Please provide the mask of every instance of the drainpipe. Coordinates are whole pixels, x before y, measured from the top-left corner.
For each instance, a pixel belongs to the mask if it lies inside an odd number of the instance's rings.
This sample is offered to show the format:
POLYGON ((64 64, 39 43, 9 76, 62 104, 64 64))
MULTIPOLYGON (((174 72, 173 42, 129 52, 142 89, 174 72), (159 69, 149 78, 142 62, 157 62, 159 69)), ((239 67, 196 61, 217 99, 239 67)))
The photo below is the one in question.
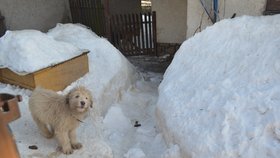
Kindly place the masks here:
POLYGON ((212 14, 210 14, 210 13, 207 9, 203 0, 200 0, 200 2, 207 14, 210 18, 211 22, 214 24, 218 19, 218 0, 213 0, 213 6, 214 14, 214 18, 212 14))
POLYGON ((212 0, 214 1, 213 5, 214 11, 214 23, 217 22, 218 18, 218 0, 212 0))

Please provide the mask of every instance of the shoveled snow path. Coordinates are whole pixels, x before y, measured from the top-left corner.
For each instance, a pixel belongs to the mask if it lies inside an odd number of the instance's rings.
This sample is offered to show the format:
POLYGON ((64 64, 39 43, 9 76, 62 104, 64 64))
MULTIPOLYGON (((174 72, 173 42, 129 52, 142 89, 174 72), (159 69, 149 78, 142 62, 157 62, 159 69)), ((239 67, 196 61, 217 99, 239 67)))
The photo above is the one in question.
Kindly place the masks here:
POLYGON ((112 106, 107 114, 104 119, 104 135, 107 140, 111 143, 110 145, 112 148, 115 157, 139 158, 146 157, 154 158, 155 157, 159 157, 165 150, 165 145, 161 134, 158 133, 155 126, 155 117, 154 113, 158 95, 157 89, 162 77, 161 75, 156 75, 153 73, 144 73, 144 80, 137 81, 135 85, 130 88, 127 92, 122 95, 120 102, 112 106), (142 125, 138 127, 134 127, 136 122, 142 125))
POLYGON ((143 77, 144 79, 138 81, 130 89, 123 93, 119 101, 113 104, 104 117, 94 117, 94 112, 84 121, 78 129, 78 138, 83 145, 82 150, 77 150, 71 155, 66 155, 56 152, 57 143, 55 139, 47 139, 41 136, 32 118, 28 109, 28 101, 31 91, 8 85, 0 84, 0 93, 4 93, 19 94, 23 96, 23 102, 20 102, 21 118, 11 123, 10 126, 16 139, 16 143, 19 151, 22 158, 39 157, 70 157, 68 158, 82 157, 123 158, 151 158, 164 156, 166 148, 162 135, 156 131, 154 111, 158 96, 157 88, 162 78, 162 74, 144 73, 143 77), (39 150, 32 150, 27 147, 35 144, 39 150), (142 126, 134 127, 136 121, 142 126))

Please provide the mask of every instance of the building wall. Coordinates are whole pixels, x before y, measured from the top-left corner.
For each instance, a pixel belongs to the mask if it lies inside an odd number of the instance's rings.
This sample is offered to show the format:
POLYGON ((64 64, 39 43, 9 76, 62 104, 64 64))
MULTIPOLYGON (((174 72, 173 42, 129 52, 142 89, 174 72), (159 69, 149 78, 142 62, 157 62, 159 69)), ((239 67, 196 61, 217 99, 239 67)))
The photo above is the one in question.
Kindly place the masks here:
MULTIPOLYGON (((220 20, 227 18, 230 18, 236 12, 236 16, 249 15, 253 16, 257 16, 262 15, 262 14, 265 9, 266 4, 266 0, 219 0, 219 16, 220 20)), ((212 24, 204 10, 199 0, 186 0, 188 1, 188 5, 187 30, 187 38, 188 38, 194 35, 195 33, 200 31, 204 29, 208 26, 212 24), (200 26, 201 24, 201 28, 200 30, 200 26)))
POLYGON ((157 23, 157 39, 159 43, 181 43, 186 39, 187 21, 186 23, 187 17, 187 0, 151 0, 152 4, 152 11, 156 11, 157 23))
POLYGON ((49 29, 54 27, 58 23, 65 23, 70 21, 70 11, 69 7, 68 0, 0 0, 0 10, 2 14, 5 18, 5 22, 7 29, 12 30, 31 29, 35 29, 43 31, 47 31, 49 29))
POLYGON ((114 14, 129 13, 137 13, 141 12, 141 0, 109 0, 109 8, 110 14, 114 14))

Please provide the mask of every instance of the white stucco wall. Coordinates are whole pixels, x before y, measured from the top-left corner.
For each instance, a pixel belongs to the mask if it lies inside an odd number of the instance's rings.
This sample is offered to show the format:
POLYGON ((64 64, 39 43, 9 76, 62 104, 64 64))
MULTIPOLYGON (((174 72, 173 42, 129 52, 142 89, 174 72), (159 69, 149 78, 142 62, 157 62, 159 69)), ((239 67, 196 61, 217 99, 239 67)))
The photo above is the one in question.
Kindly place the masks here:
POLYGON ((157 39, 159 43, 181 43, 186 39, 187 21, 186 23, 187 15, 187 0, 151 0, 152 4, 152 11, 156 11, 157 23, 157 39))
MULTIPOLYGON (((230 18, 235 12, 237 16, 248 15, 257 16, 261 15, 265 8, 266 4, 266 0, 219 0, 219 18, 221 19, 230 18)), ((199 0, 186 0, 188 1, 187 32, 187 38, 193 36, 197 29, 200 31, 198 28, 199 28, 201 22, 201 30, 206 29, 204 28, 208 26, 213 24, 212 23, 209 19, 206 13, 204 13, 204 10, 199 0)))
POLYGON ((35 29, 43 31, 46 31, 51 28, 55 26, 58 22, 64 23, 70 21, 70 12, 69 7, 68 0, 0 0, 0 10, 2 14, 5 18, 5 22, 8 30, 12 30, 29 29, 35 29))

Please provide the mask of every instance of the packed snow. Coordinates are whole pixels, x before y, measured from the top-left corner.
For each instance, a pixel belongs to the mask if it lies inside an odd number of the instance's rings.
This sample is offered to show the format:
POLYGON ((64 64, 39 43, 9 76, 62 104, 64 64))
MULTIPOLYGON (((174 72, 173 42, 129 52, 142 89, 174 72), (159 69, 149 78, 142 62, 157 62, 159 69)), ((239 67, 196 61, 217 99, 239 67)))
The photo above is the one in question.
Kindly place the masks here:
MULTIPOLYGON (((19 65, 15 59, 20 56, 25 56, 27 52, 40 58, 47 53, 51 58, 67 60, 65 53, 50 54, 47 50, 53 49, 58 51, 65 50, 71 54, 71 50, 89 50, 89 73, 78 80, 59 93, 65 94, 75 86, 82 85, 88 88, 92 92, 95 102, 94 108, 78 129, 78 138, 83 145, 83 149, 77 150, 71 155, 65 155, 60 152, 56 151, 57 143, 55 139, 47 139, 40 135, 28 109, 28 101, 31 91, 14 86, 0 83, 0 92, 23 95, 23 101, 19 104, 21 112, 21 118, 10 124, 20 154, 22 158, 43 157, 63 157, 78 158, 82 157, 105 158, 168 158, 243 157, 256 158, 271 157, 276 158, 280 153, 280 106, 280 82, 279 78, 280 72, 280 37, 280 16, 254 17, 245 16, 221 21, 201 32, 183 43, 166 72, 162 81, 162 75, 148 72, 139 73, 127 60, 124 56, 105 39, 100 37, 82 25, 72 24, 59 24, 45 34, 34 30, 10 31, 0 39, 0 66, 9 67, 13 65, 15 71, 26 72, 23 66, 30 67, 39 67, 39 62, 31 60, 31 65, 19 65), (9 49, 19 50, 16 56, 1 52, 9 49), (38 43, 36 39, 44 40, 53 42, 48 46, 38 43), (39 150, 32 150, 27 147, 35 144, 39 150), (160 83, 158 95, 157 88, 160 83), (10 65, 4 63, 10 61, 10 65), (21 34, 27 36, 17 36, 21 34)), ((45 65, 47 60, 43 60, 45 65)))
POLYGON ((22 74, 31 73, 55 64, 59 63, 77 56, 81 54, 87 50, 82 50, 68 43, 54 40, 53 38, 39 31, 35 30, 21 30, 19 31, 7 31, 4 36, 0 38, 0 67, 7 67, 11 70, 17 73, 22 74))
POLYGON ((103 114, 107 111, 111 103, 117 100, 121 99, 121 93, 134 83, 140 77, 138 73, 132 65, 111 43, 107 41, 107 39, 98 37, 96 34, 84 26, 76 24, 77 25, 69 24, 57 24, 57 26, 49 31, 47 34, 55 39, 55 40, 69 43, 78 48, 90 50, 89 57, 89 69, 90 73, 83 79, 79 82, 91 89, 98 104, 100 108, 99 111, 103 114))
MULTIPOLYGON (((124 56, 105 39, 99 37, 84 26, 75 24, 59 24, 43 36, 47 36, 59 43, 65 43, 79 49, 86 49, 90 51, 89 55, 89 73, 73 83, 60 93, 64 94, 74 87, 80 85, 87 87, 92 92, 95 103, 93 110, 90 111, 90 116, 82 122, 78 130, 78 139, 83 144, 83 148, 75 151, 72 155, 65 155, 58 151, 56 151, 57 143, 56 139, 46 139, 41 135, 32 118, 28 108, 28 99, 32 92, 18 87, 5 84, 0 84, 0 93, 6 93, 22 95, 23 101, 19 105, 21 113, 21 118, 11 123, 10 126, 14 135, 19 152, 22 158, 55 157, 69 157, 78 158, 82 157, 105 158, 150 158, 162 156, 169 158, 170 150, 166 146, 162 135, 156 130, 154 113, 158 95, 157 88, 162 78, 162 74, 148 73, 141 74, 128 62, 124 56), (28 148, 33 145, 37 145, 38 150, 32 150, 28 148), (136 120, 141 126, 134 127, 136 120)), ((29 53, 39 56, 43 55, 48 52, 37 51, 41 45, 37 45, 38 49, 32 46, 32 41, 34 45, 38 44, 32 40, 24 49, 24 43, 21 50, 29 50, 29 53)), ((29 37, 37 38, 37 31, 23 30, 22 33, 27 33, 29 37)), ((66 55, 62 53, 60 54, 48 54, 54 58, 62 58, 66 55)), ((11 60, 12 64, 16 64, 17 60, 11 60)), ((15 42, 23 40, 20 38, 13 42, 15 42)), ((50 49, 55 45, 49 45, 50 49)), ((32 63, 36 67, 37 62, 32 63)), ((7 42, 6 45, 13 45, 7 42)), ((58 48, 59 51, 65 48, 58 48)), ((2 55, 1 58, 8 57, 2 55)))
POLYGON ((280 59, 280 15, 266 16, 254 17, 244 16, 232 19, 223 20, 208 28, 183 43, 166 72, 163 80, 159 87, 159 97, 156 112, 158 126, 163 132, 165 138, 168 143, 177 144, 183 157, 202 158, 210 157, 221 158, 234 158, 238 157, 249 158, 278 158, 280 154, 280 59))

